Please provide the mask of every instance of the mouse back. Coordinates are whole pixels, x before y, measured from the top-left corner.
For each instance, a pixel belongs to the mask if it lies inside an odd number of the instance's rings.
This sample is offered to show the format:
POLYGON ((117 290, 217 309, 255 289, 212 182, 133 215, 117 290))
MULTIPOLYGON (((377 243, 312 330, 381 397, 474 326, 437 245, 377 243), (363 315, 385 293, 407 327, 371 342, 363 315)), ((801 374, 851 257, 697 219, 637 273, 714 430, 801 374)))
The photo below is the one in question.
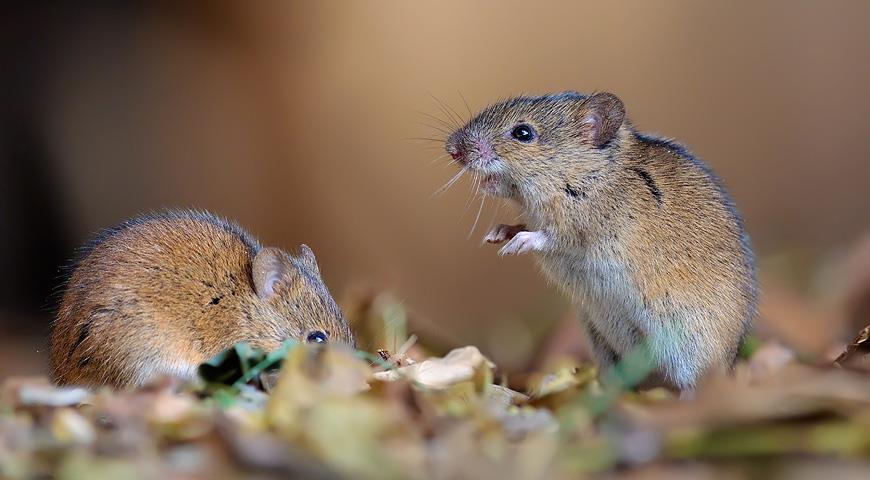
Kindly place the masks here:
POLYGON ((238 225, 206 212, 183 210, 140 216, 107 230, 82 249, 67 282, 51 335, 51 371, 57 383, 112 384, 117 386, 141 383, 159 373, 190 377, 199 363, 240 341, 267 350, 277 349, 286 338, 304 341, 309 337, 353 343, 353 338, 341 313, 321 279, 312 252, 305 246, 296 257, 275 248, 265 247, 238 225))

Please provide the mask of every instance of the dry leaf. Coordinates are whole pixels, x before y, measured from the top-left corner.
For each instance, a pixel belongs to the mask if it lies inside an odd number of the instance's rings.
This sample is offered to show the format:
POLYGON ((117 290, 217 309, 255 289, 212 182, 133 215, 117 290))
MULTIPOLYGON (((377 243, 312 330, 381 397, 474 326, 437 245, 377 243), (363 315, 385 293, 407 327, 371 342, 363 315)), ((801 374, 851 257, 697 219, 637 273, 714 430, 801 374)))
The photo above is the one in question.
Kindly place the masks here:
POLYGON ((847 347, 845 351, 838 357, 834 360, 834 364, 840 366, 867 368, 870 367, 870 360, 868 360, 868 354, 870 354, 870 325, 864 327, 847 347))
POLYGON ((412 381, 429 388, 445 388, 458 383, 471 380, 480 368, 493 368, 494 364, 484 357, 476 347, 468 346, 452 350, 444 358, 430 358, 421 362, 391 370, 375 373, 374 378, 385 381, 393 381, 401 379, 412 381))

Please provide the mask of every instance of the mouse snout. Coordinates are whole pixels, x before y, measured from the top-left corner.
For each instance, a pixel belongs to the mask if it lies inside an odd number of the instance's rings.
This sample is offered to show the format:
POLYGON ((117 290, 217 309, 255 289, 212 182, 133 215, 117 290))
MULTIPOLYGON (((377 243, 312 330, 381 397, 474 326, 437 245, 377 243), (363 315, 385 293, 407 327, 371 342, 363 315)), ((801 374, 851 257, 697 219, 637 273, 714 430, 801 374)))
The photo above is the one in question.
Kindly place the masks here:
POLYGON ((457 148, 456 148, 451 151, 448 151, 448 152, 454 160, 460 163, 466 163, 465 156, 463 151, 457 148))
POLYGON ((453 158, 453 160, 463 165, 465 165, 467 162, 465 154, 465 149, 463 148, 455 137, 451 136, 445 143, 445 149, 448 154, 453 158))

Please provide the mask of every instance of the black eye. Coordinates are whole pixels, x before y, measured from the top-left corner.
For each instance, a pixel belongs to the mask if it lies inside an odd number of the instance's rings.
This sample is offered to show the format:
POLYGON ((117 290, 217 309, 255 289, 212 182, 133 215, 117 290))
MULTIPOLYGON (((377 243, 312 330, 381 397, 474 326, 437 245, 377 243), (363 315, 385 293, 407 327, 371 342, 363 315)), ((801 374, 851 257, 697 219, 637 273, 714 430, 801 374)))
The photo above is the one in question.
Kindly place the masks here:
POLYGON ((511 136, 515 139, 521 142, 526 143, 531 142, 535 137, 533 129, 529 125, 523 124, 515 126, 511 132, 511 136))
POLYGON ((306 338, 307 343, 325 343, 328 341, 328 337, 326 333, 321 331, 314 331, 310 332, 306 338))

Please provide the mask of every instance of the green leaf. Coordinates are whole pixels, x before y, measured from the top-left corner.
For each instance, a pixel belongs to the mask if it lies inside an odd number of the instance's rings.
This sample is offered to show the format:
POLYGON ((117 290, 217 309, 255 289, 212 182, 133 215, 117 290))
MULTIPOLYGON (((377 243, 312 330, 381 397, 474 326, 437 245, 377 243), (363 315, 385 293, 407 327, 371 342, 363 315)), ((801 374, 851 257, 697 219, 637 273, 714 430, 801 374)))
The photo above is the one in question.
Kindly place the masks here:
POLYGON ((198 371, 200 377, 206 384, 206 391, 217 392, 219 386, 239 386, 256 380, 260 374, 272 370, 279 369, 283 360, 287 354, 298 343, 292 340, 286 340, 279 349, 267 353, 252 347, 246 343, 239 343, 210 359, 199 366, 198 371))

